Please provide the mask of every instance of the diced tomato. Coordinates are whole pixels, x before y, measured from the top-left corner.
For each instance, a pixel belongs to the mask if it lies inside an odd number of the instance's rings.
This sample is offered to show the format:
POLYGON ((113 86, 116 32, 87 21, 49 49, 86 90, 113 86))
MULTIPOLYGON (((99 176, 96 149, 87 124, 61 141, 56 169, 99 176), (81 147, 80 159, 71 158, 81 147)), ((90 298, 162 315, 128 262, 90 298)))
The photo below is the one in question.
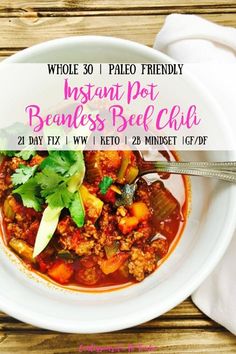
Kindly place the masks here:
POLYGON ((46 273, 49 268, 50 268, 52 264, 52 260, 51 257, 54 252, 54 249, 49 246, 47 248, 36 257, 36 261, 38 265, 41 272, 46 273))
POLYGON ((48 273, 49 276, 56 281, 61 284, 68 284, 73 274, 73 267, 71 263, 66 262, 62 260, 56 260, 53 265, 49 268, 48 273))
POLYGON ((128 257, 128 255, 124 253, 119 253, 106 260, 102 260, 101 264, 100 265, 102 272, 107 275, 108 274, 113 273, 120 268, 127 259, 128 257))
POLYGON ((46 273, 50 266, 50 262, 49 262, 45 259, 39 255, 37 258, 37 262, 39 266, 39 270, 43 273, 46 273))
POLYGON ((115 191, 110 188, 109 188, 106 193, 107 194, 103 194, 99 193, 99 198, 105 202, 110 203, 115 203, 116 199, 116 195, 115 191))
POLYGON ((82 268, 78 270, 75 274, 75 280, 80 284, 82 284, 90 286, 95 285, 99 280, 101 276, 101 272, 99 268, 96 266, 92 266, 94 267, 86 268, 82 268))

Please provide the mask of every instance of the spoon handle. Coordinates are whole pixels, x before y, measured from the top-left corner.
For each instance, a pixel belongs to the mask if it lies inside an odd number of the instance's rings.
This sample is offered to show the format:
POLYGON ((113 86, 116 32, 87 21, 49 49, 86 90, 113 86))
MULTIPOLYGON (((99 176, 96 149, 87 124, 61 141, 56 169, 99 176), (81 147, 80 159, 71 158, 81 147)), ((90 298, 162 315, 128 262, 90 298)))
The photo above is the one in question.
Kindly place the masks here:
POLYGON ((145 161, 141 168, 140 175, 143 175, 149 173, 160 172, 164 172, 174 174, 209 177, 234 183, 236 183, 236 161, 228 162, 177 162, 161 161, 157 162, 151 161, 145 161))
POLYGON ((177 162, 179 161, 162 161, 158 162, 154 162, 157 164, 157 168, 160 167, 164 168, 165 166, 167 167, 171 166, 172 167, 178 167, 194 169, 196 168, 207 169, 215 169, 224 171, 228 171, 233 172, 231 171, 236 171, 236 161, 220 162, 206 162, 192 161, 194 162, 183 161, 177 162))

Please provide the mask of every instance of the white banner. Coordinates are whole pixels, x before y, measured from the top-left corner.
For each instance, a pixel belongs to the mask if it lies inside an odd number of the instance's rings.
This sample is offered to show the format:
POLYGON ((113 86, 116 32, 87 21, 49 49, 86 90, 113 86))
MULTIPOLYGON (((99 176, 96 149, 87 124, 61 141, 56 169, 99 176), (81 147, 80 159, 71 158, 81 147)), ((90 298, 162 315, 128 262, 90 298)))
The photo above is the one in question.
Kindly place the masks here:
MULTIPOLYGON (((158 149, 185 150, 236 150, 235 131, 227 125, 224 113, 218 104, 198 81, 188 73, 189 64, 142 63, 110 64, 57 63, 53 64, 2 64, 0 66, 0 95, 1 99, 0 112, 1 121, 0 128, 0 150, 20 150, 24 149, 49 150, 85 149, 90 150, 125 149, 154 150, 158 149)), ((207 74, 207 66, 202 68, 207 74)))

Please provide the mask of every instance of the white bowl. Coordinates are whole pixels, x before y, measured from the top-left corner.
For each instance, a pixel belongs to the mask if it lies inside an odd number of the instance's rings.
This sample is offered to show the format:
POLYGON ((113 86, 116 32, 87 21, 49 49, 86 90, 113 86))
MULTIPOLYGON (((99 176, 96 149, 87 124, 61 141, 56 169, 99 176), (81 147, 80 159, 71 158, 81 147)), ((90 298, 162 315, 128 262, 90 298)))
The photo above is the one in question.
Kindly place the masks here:
MULTIPOLYGON (((30 275, 12 253, 6 250, 1 243, 0 252, 1 265, 0 270, 1 285, 0 290, 0 302, 1 310, 18 319, 40 327, 63 332, 88 333, 108 332, 133 326, 152 319, 171 309, 182 301, 194 291, 213 269, 222 256, 228 245, 235 227, 236 213, 236 186, 205 178, 194 177, 191 181, 192 185, 192 208, 186 228, 176 248, 171 255, 159 269, 140 283, 121 290, 99 293, 76 292, 64 290, 45 281, 34 274, 30 275)), ((120 39, 105 37, 85 36, 60 39, 40 44, 25 50, 7 59, 8 62, 173 62, 170 58, 157 51, 136 43, 120 39)), ((215 115, 216 121, 225 137, 230 134, 226 121, 222 122, 223 113, 215 102, 198 81, 189 77, 189 90, 194 90, 205 100, 208 111, 215 115)), ((180 155, 186 160, 236 160, 236 152, 185 152, 180 155)))

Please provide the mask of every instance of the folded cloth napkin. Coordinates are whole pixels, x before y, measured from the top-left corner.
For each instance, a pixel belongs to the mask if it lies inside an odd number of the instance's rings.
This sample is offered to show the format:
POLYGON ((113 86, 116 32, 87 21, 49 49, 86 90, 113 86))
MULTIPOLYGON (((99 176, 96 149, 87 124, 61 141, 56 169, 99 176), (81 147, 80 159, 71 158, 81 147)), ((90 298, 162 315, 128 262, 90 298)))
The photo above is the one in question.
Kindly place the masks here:
MULTIPOLYGON (((236 102, 235 98, 236 86, 236 29, 222 26, 212 23, 200 17, 193 15, 172 14, 167 17, 163 27, 156 37, 154 47, 178 61, 182 63, 203 63, 208 64, 208 75, 196 66, 193 73, 205 84, 221 105, 225 112, 236 135, 236 102)), ((236 233, 236 231, 230 246, 226 252, 223 258, 213 272, 203 283, 192 296, 193 302, 207 315, 224 326, 229 330, 236 335, 236 233)))

